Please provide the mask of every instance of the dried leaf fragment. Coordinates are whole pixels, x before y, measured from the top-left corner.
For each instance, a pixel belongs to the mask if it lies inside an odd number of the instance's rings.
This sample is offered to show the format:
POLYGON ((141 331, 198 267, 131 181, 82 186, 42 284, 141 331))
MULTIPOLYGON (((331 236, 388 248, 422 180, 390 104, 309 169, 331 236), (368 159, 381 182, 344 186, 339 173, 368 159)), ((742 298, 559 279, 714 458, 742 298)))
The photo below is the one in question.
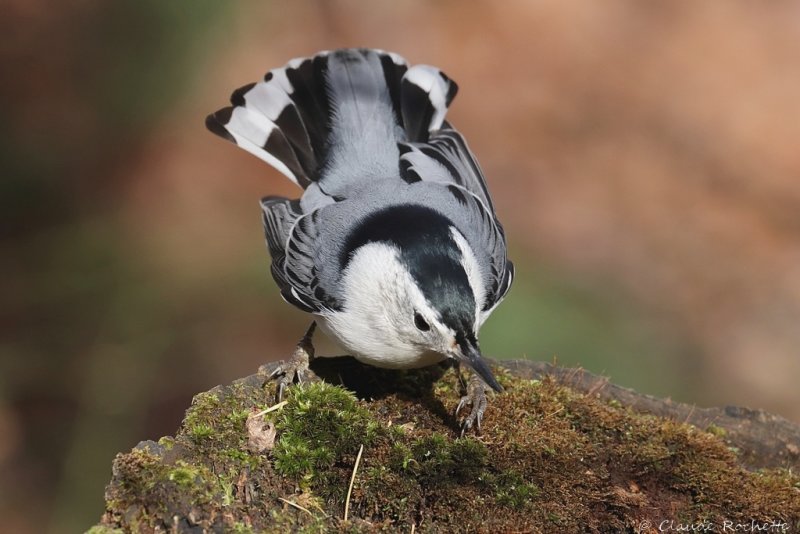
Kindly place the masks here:
POLYGON ((246 421, 246 427, 248 435, 248 449, 254 453, 260 453, 266 450, 271 450, 274 448, 276 436, 276 429, 274 424, 270 421, 265 421, 262 414, 253 412, 249 415, 246 421))

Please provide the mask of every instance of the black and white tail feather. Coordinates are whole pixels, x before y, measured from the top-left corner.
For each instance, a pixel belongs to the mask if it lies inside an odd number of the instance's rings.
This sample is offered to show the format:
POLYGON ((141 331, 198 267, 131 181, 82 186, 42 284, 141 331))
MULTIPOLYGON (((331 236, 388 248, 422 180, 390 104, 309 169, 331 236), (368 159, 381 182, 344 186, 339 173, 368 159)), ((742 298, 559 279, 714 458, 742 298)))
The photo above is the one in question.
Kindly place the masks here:
POLYGON ((260 82, 248 84, 234 91, 231 97, 231 105, 207 116, 206 125, 210 131, 232 142, 271 165, 305 189, 310 183, 318 181, 337 154, 337 150, 347 150, 351 146, 335 143, 338 138, 346 142, 348 136, 359 136, 367 127, 366 123, 379 121, 387 110, 394 113, 394 121, 380 122, 390 129, 386 139, 394 144, 405 141, 426 142, 430 133, 442 127, 447 107, 457 93, 457 86, 438 69, 422 65, 409 68, 400 56, 380 51, 355 49, 321 53, 313 57, 293 59, 284 67, 269 71, 260 82))
POLYGON ((207 128, 265 161, 307 191, 302 201, 270 196, 262 200, 267 244, 273 260, 272 273, 286 300, 307 312, 320 313, 337 309, 341 303, 319 285, 311 243, 315 236, 313 217, 317 212, 302 204, 307 197, 322 198, 313 208, 345 199, 349 191, 367 186, 370 180, 401 178, 407 182, 426 181, 441 182, 480 222, 484 250, 490 254, 490 281, 482 308, 488 314, 507 293, 513 279, 513 265, 506 258, 504 232, 495 214, 483 175, 463 137, 445 119, 446 112, 457 91, 457 85, 438 69, 423 65, 409 67, 401 56, 377 50, 347 49, 291 60, 285 67, 269 71, 261 81, 243 86, 231 95, 231 105, 206 117, 207 128))

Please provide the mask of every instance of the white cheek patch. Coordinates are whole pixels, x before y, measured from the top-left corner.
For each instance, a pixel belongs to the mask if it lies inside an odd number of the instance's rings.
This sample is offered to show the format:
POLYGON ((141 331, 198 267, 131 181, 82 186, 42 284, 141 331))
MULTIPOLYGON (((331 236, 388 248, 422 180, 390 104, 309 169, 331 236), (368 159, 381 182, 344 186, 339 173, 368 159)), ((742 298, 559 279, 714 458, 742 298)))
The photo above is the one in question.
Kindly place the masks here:
POLYGON ((345 288, 344 294, 348 296, 345 304, 347 311, 358 311, 368 315, 376 316, 383 315, 385 309, 397 309, 400 304, 397 293, 391 290, 394 286, 406 285, 411 276, 398 260, 398 252, 396 248, 384 243, 370 243, 359 248, 350 260, 342 278, 345 288))

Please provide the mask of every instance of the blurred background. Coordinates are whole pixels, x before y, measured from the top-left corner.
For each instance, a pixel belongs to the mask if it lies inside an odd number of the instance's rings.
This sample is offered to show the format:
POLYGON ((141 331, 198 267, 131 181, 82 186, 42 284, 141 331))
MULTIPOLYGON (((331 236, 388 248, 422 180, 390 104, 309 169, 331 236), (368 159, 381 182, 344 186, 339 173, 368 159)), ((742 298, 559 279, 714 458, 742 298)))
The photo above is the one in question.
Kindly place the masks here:
POLYGON ((113 456, 143 440, 174 433, 193 394, 254 372, 260 363, 286 356, 306 326, 306 316, 282 302, 269 276, 257 199, 266 194, 298 194, 286 179, 255 158, 204 131, 204 115, 225 105, 231 91, 293 58, 336 47, 367 46, 397 51, 411 62, 438 65, 461 85, 449 118, 466 136, 484 168, 518 268, 513 291, 482 331, 482 346, 491 357, 535 359, 580 366, 638 391, 705 406, 731 404, 763 408, 800 422, 800 105, 800 5, 796 3, 540 2, 363 2, 347 1, 230 3, 205 0, 179 3, 154 0, 80 1, 6 0, 0 8, 3 119, 0 123, 1 194, 0 275, 0 514, 4 532, 79 532, 99 519, 113 456))

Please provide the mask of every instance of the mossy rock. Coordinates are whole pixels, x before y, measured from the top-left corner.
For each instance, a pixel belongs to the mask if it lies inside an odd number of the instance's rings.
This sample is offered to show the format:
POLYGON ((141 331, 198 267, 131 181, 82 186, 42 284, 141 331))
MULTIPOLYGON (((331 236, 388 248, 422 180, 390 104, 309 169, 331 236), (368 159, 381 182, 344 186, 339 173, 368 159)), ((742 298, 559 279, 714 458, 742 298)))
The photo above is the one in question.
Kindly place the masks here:
POLYGON ((548 374, 531 380, 535 373, 497 369, 498 377, 506 391, 490 400, 481 435, 461 438, 452 412, 459 399, 459 383, 454 372, 438 367, 410 372, 389 372, 364 367, 350 360, 317 362, 314 370, 329 381, 345 375, 348 389, 325 380, 291 388, 285 406, 259 416, 276 431, 275 443, 258 452, 249 442, 247 417, 272 405, 274 386, 263 379, 267 371, 196 396, 176 436, 142 444, 115 458, 102 521, 89 532, 376 532, 617 532, 640 532, 645 524, 657 528, 662 521, 723 526, 723 522, 780 522, 790 532, 800 528, 800 477, 790 457, 781 466, 753 469, 753 457, 744 455, 725 426, 695 426, 639 411, 595 391, 581 392, 548 374), (363 451, 349 500, 349 521, 343 520, 350 482, 359 451, 363 451))

